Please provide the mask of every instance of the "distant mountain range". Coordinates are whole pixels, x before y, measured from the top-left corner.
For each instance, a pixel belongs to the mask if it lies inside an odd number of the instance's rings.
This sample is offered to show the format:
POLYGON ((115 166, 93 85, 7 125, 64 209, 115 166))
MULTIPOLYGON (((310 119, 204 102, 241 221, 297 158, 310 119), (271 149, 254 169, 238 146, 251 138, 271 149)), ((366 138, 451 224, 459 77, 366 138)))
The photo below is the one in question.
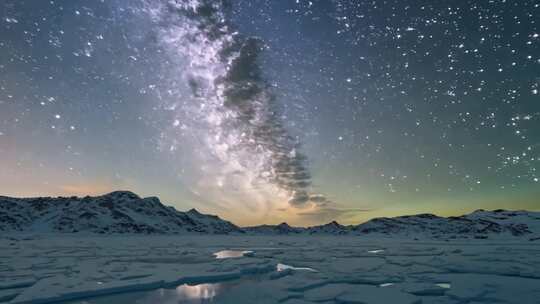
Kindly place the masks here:
POLYGON ((9 232, 72 233, 121 234, 125 233, 144 234, 186 234, 190 233, 207 234, 295 235, 359 235, 376 234, 393 236, 445 238, 486 238, 491 235, 526 236, 532 240, 540 240, 540 212, 496 210, 492 211, 479 210, 466 215, 455 217, 441 217, 431 214, 422 214, 389 218, 376 218, 362 224, 345 226, 334 221, 324 225, 308 227, 292 227, 285 223, 277 225, 265 225, 250 227, 239 227, 214 215, 201 214, 195 209, 185 212, 178 211, 172 207, 164 206, 157 197, 142 198, 131 192, 117 191, 101 196, 94 197, 22 198, 0 197, 0 231, 9 232))

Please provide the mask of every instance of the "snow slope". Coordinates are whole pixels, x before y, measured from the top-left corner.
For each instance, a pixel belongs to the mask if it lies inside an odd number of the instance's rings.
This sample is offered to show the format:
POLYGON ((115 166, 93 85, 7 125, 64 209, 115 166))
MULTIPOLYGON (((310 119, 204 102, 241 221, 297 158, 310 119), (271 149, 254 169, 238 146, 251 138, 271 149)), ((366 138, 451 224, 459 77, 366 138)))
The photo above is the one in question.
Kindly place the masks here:
POLYGON ((80 198, 76 197, 42 198, 18 198, 0 197, 0 231, 53 232, 86 232, 107 234, 114 233, 186 233, 190 232, 201 233, 215 233, 222 234, 239 231, 238 227, 215 216, 202 214, 193 209, 187 212, 180 212, 171 207, 166 207, 155 197, 141 198, 133 193, 125 191, 117 191, 101 196, 80 198))

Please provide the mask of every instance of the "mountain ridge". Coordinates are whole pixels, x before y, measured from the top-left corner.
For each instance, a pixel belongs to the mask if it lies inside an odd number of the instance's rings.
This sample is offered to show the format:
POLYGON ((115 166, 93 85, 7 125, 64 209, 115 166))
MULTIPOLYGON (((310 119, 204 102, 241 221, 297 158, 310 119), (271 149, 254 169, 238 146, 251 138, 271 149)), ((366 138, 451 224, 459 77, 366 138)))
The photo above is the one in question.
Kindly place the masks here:
POLYGON ((15 198, 0 196, 0 231, 57 232, 73 233, 80 232, 87 232, 104 234, 117 233, 137 233, 156 234, 195 233, 227 234, 238 229, 235 225, 214 215, 204 215, 193 209, 187 212, 178 211, 172 207, 163 205, 157 197, 142 198, 130 191, 115 191, 101 196, 69 197, 59 197, 15 198))
POLYGON ((363 235, 374 234, 409 237, 424 236, 439 238, 486 238, 491 235, 528 236, 538 236, 540 232, 540 212, 520 210, 513 211, 500 209, 489 211, 479 209, 471 213, 459 216, 442 217, 427 213, 394 217, 380 217, 355 225, 342 225, 335 221, 325 224, 307 227, 293 227, 286 223, 275 225, 263 225, 248 227, 240 227, 215 215, 204 214, 193 208, 184 212, 163 204, 157 197, 142 198, 131 191, 115 191, 101 196, 69 197, 51 197, 17 198, 0 196, 0 231, 9 232, 30 232, 75 233, 83 232, 103 234, 122 234, 126 233, 145 234, 237 234, 260 235, 363 235))

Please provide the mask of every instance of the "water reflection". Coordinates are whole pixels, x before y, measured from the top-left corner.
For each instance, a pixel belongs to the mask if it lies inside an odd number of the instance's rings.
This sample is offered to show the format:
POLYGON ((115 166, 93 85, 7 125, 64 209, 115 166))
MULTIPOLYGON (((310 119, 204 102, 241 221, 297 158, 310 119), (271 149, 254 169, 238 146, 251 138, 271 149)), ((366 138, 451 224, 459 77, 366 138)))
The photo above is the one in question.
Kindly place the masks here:
MULTIPOLYGON (((184 284, 179 286, 174 289, 160 289, 153 291, 147 292, 144 297, 142 297, 131 303, 142 304, 177 304, 179 303, 194 304, 213 303, 213 299, 220 293, 223 287, 221 283, 216 283, 214 284, 202 284, 192 285, 184 284)), ((127 302, 118 302, 121 303, 129 303, 127 302)))
POLYGON ((230 250, 224 250, 217 252, 213 253, 213 254, 217 259, 236 258, 245 256, 245 255, 253 253, 253 251, 248 251, 230 250))
POLYGON ((217 283, 213 284, 202 284, 192 285, 184 284, 179 286, 174 289, 162 288, 149 291, 115 294, 76 301, 65 303, 72 304, 158 304, 196 304, 215 303, 215 297, 222 293, 225 289, 230 288, 231 283, 217 283))
POLYGON ((220 289, 220 284, 207 284, 189 285, 185 284, 177 287, 176 290, 179 300, 184 299, 188 300, 201 299, 211 299, 216 296, 220 289))

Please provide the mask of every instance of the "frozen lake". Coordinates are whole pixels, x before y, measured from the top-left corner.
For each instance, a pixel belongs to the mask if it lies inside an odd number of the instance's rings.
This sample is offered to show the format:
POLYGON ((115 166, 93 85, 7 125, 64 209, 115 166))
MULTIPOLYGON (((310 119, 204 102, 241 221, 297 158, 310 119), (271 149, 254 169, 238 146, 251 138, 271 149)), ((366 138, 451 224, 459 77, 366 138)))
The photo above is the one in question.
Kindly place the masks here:
POLYGON ((455 241, 407 240, 351 236, 328 237, 290 236, 114 236, 105 237, 73 235, 59 236, 30 236, 14 235, 0 238, 0 303, 68 303, 72 304, 137 303, 141 304, 174 303, 439 303, 540 303, 540 245, 536 242, 515 239, 455 241))

